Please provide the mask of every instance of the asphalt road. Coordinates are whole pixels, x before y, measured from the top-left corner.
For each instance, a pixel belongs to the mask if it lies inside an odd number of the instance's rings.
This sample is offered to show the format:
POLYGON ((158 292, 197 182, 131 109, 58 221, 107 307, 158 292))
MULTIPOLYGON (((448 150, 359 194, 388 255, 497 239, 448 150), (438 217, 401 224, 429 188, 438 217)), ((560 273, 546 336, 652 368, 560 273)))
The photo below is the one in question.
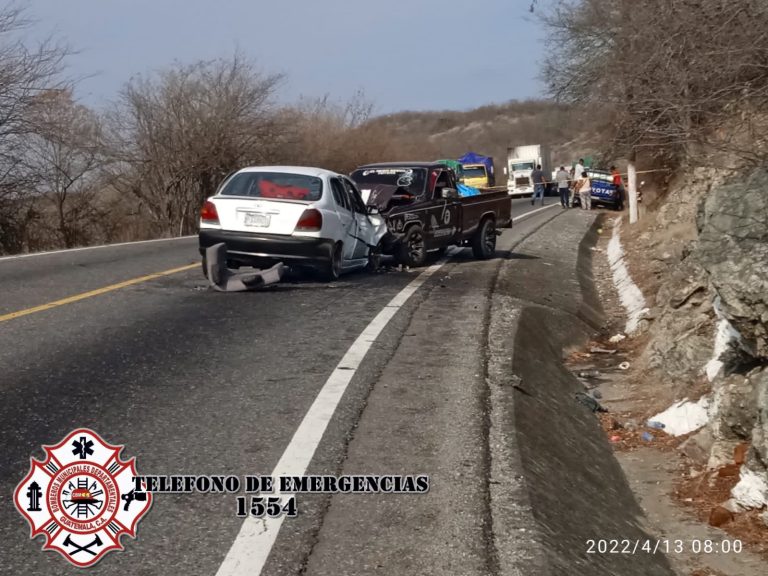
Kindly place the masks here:
MULTIPOLYGON (((12 505, 12 492, 27 471, 30 456, 43 457, 41 445, 55 443, 76 427, 90 427, 115 444, 125 444, 124 456, 135 457, 141 474, 270 474, 326 381, 359 335, 388 303, 424 270, 349 274, 331 285, 296 279, 259 293, 221 294, 209 290, 197 264, 196 239, 190 238, 0 260, 0 565, 4 574, 73 574, 78 571, 53 552, 41 552, 42 539, 29 540, 27 525, 12 505), (103 291, 104 287, 185 267, 191 268, 103 291), (79 300, 72 296, 99 291, 79 300)), ((388 497, 386 503, 363 495, 341 501, 322 495, 298 497, 299 518, 286 520, 262 574, 493 574, 499 571, 492 547, 487 482, 489 471, 485 374, 489 297, 502 260, 526 259, 513 248, 547 222, 554 235, 561 209, 532 207, 529 200, 513 201, 513 217, 536 210, 502 235, 497 259, 476 263, 464 249, 431 274, 384 327, 355 372, 310 463, 308 473, 431 474, 434 485, 427 496, 388 497), (461 478, 452 489, 433 479, 461 478), (454 495, 456 485, 467 489, 454 495)), ((91 570, 95 574, 216 574, 241 529, 233 495, 162 495, 158 495, 138 530, 138 542, 127 539, 125 552, 111 553, 91 570)))

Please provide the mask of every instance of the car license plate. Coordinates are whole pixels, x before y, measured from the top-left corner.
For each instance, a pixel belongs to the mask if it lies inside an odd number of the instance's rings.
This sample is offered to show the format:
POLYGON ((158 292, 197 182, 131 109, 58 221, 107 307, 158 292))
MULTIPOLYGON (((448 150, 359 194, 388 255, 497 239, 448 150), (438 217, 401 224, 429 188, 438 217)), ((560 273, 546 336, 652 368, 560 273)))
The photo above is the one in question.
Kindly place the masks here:
POLYGON ((270 224, 270 215, 250 212, 246 212, 244 215, 244 226, 261 227, 268 227, 270 224))

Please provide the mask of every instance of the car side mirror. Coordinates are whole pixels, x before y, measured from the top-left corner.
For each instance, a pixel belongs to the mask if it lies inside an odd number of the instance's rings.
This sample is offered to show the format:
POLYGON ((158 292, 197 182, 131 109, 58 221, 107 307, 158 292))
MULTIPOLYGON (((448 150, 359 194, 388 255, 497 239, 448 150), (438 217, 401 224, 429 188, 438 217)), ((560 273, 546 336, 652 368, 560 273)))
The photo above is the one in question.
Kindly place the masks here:
POLYGON ((454 188, 444 187, 441 192, 441 197, 444 199, 458 198, 458 190, 454 188))
POLYGON ((374 205, 368 205, 367 208, 367 213, 370 215, 375 215, 380 213, 380 211, 378 207, 374 205))

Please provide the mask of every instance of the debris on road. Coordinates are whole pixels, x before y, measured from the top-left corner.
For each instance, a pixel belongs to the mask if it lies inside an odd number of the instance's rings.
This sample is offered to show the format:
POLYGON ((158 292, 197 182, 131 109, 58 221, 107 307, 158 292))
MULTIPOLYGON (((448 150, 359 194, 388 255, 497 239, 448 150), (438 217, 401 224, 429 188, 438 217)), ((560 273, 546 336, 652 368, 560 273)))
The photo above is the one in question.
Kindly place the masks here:
POLYGON ((258 289, 279 282, 284 274, 287 267, 283 264, 279 263, 266 270, 253 269, 247 272, 234 272, 226 266, 227 252, 226 243, 219 243, 206 249, 206 266, 207 276, 212 287, 216 290, 222 292, 238 292, 258 289))
POLYGON ((626 335, 625 335, 621 333, 617 333, 616 335, 612 336, 609 340, 609 342, 613 343, 617 343, 622 341, 622 340, 626 339, 626 335))
POLYGON ((584 371, 579 371, 577 375, 580 378, 596 378, 600 376, 600 372, 597 370, 582 370, 584 371))
POLYGON ((593 412, 608 412, 608 410, 601 405, 596 399, 589 395, 578 391, 575 395, 576 400, 588 408, 593 412))
POLYGON ((657 421, 649 420, 646 424, 648 427, 656 429, 663 429, 665 428, 665 424, 661 422, 657 421))
POLYGON ((622 370, 628 370, 630 367, 630 363, 626 361, 620 363, 618 367, 622 370))
POLYGON ((641 436, 642 440, 647 442, 651 442, 654 438, 654 437, 650 432, 644 431, 641 436))
POLYGON ((663 424, 666 432, 673 436, 679 436, 687 434, 696 430, 707 424, 708 420, 708 414, 709 400, 705 395, 696 402, 691 402, 686 399, 680 402, 674 404, 664 411, 652 417, 650 420, 656 422, 663 424))
POLYGON ((596 347, 592 347, 591 349, 590 347, 590 353, 609 354, 614 354, 618 351, 614 349, 608 349, 596 347))

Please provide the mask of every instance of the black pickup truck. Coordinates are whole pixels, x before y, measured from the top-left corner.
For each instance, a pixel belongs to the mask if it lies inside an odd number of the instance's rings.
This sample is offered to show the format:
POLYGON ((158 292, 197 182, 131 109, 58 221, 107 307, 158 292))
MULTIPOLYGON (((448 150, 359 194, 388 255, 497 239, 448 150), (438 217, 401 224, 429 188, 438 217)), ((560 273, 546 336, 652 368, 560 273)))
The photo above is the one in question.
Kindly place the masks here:
POLYGON ((510 199, 506 191, 482 193, 474 196, 459 196, 455 173, 448 165, 437 162, 373 163, 360 167, 351 174, 370 210, 377 211, 385 217, 392 241, 384 249, 384 253, 393 254, 403 264, 414 266, 422 265, 430 252, 443 253, 449 245, 472 246, 475 258, 488 259, 494 255, 499 228, 510 228, 512 224, 510 199))

